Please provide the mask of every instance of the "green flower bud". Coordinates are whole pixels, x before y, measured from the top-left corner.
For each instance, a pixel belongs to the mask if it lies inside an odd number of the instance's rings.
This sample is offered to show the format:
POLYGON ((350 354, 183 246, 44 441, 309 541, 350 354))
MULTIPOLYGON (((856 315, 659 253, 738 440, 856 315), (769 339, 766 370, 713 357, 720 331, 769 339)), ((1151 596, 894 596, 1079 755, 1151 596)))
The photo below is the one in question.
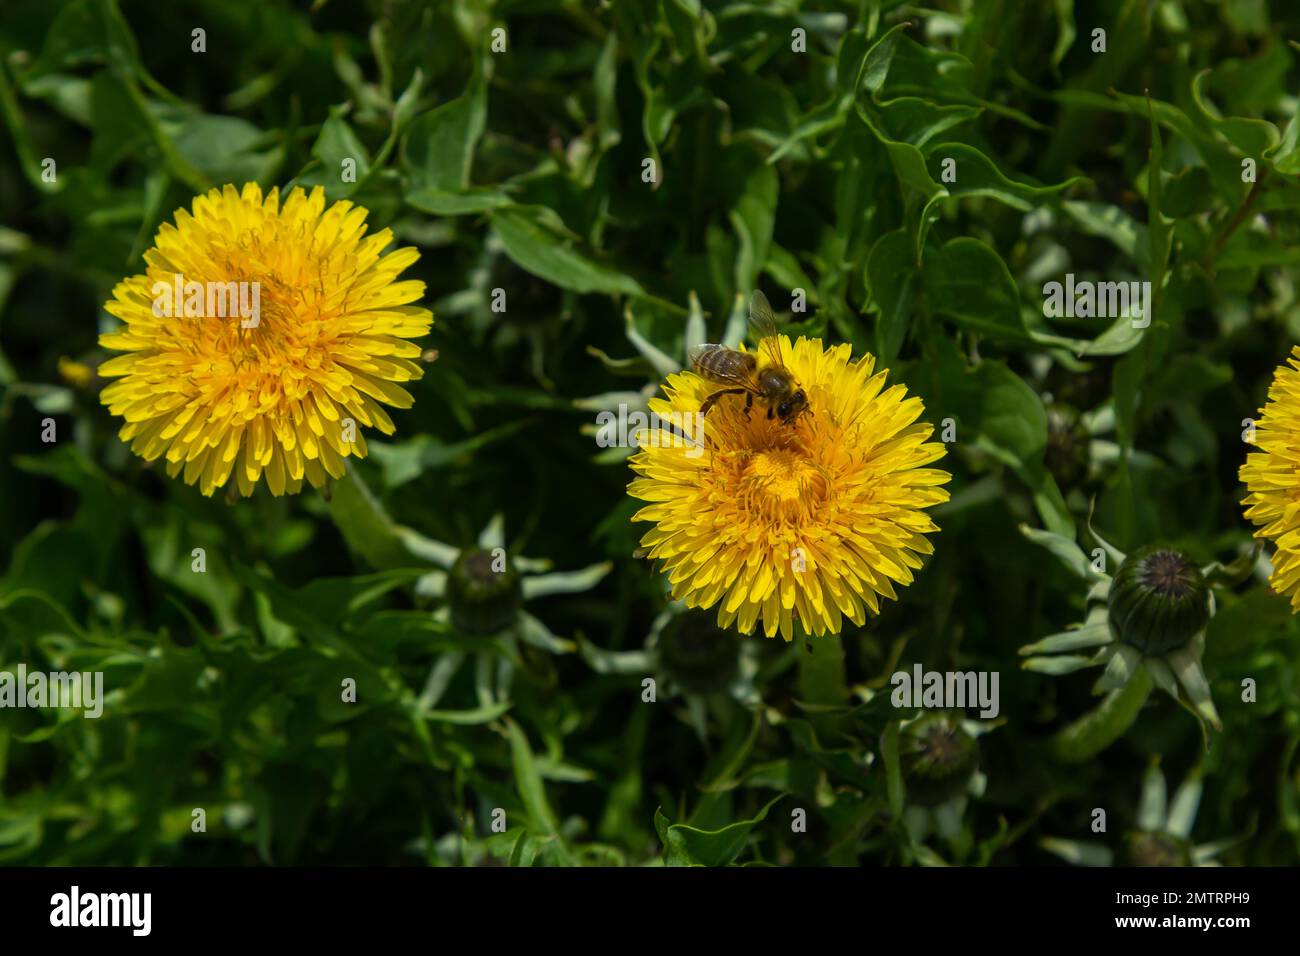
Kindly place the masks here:
POLYGON ((905 776, 909 802, 923 806, 936 806, 964 792, 979 765, 979 748, 976 739, 962 728, 960 716, 944 712, 930 712, 902 728, 900 740, 900 756, 902 769, 905 776))
POLYGON ((1150 867, 1181 867, 1193 865, 1192 845, 1187 841, 1164 832, 1133 832, 1126 835, 1125 850, 1128 864, 1133 866, 1150 867))
POLYGON ((1161 655, 1185 646, 1206 624, 1209 618, 1208 587, 1198 567, 1183 554, 1169 549, 1149 546, 1130 554, 1117 570, 1111 585, 1108 602, 1110 628, 1118 639, 1149 655, 1161 655))
POLYGON ((482 548, 469 548, 461 553, 448 575, 447 596, 453 625, 465 635, 486 636, 500 632, 513 623, 522 604, 522 587, 520 577, 503 550, 490 551, 482 548))
POLYGON ((1057 402, 1048 406, 1046 411, 1047 421, 1047 442, 1044 454, 1045 465, 1061 487, 1067 489, 1075 486, 1086 475, 1090 460, 1090 436, 1077 409, 1067 404, 1057 402))
POLYGON ((740 638, 717 627, 715 614, 697 610, 687 610, 671 617, 658 636, 657 650, 659 661, 666 674, 674 679, 688 691, 696 693, 708 693, 725 688, 737 675, 739 664, 740 638))

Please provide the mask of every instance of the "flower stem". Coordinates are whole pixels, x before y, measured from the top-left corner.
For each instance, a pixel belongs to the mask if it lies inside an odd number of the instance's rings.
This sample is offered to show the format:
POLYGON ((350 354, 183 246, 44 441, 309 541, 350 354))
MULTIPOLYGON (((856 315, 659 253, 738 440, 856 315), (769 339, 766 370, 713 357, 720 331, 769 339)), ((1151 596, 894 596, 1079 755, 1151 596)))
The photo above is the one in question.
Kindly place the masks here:
POLYGON ((843 718, 815 711, 845 706, 849 698, 845 680, 844 653, 840 637, 836 634, 817 637, 802 637, 803 651, 800 655, 799 690, 802 701, 813 710, 812 722, 820 734, 836 733, 843 718))
POLYGON ((329 507, 331 516, 350 548, 374 568, 381 570, 411 566, 415 563, 402 545, 391 519, 357 473, 353 465, 349 462, 344 477, 331 483, 329 507))

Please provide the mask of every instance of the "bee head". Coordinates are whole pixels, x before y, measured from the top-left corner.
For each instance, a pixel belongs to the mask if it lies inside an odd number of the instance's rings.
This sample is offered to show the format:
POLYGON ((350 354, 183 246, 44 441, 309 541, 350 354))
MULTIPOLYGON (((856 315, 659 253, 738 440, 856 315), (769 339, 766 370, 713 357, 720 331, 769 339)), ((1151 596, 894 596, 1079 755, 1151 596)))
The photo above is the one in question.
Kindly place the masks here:
POLYGON ((778 416, 783 424, 792 424, 797 417, 808 409, 807 397, 802 389, 798 388, 791 393, 789 397, 779 403, 776 410, 778 416))

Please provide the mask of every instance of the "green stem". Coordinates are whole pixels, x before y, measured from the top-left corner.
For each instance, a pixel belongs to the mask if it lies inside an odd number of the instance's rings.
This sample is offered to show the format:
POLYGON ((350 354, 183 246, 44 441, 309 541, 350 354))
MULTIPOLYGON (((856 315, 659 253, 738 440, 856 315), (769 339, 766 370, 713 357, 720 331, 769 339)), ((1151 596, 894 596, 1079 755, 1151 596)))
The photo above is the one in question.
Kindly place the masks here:
POLYGON ((51 183, 45 182, 42 175, 43 169, 36 156, 23 114, 7 78, 6 67, 0 63, 0 112, 11 135, 19 161, 19 166, 30 183, 37 189, 46 193, 57 193, 64 184, 58 181, 51 183))
POLYGON ((329 508, 331 516, 350 548, 373 567, 380 570, 407 567, 417 564, 402 544, 391 519, 357 473, 353 464, 349 461, 344 477, 331 483, 329 508))
POLYGON ((836 634, 819 637, 803 637, 800 657, 799 688, 801 699, 813 711, 812 721, 819 734, 824 736, 837 733, 844 718, 816 711, 845 706, 849 699, 845 680, 844 653, 840 637, 836 634))
POLYGON ((194 166, 178 152, 169 136, 165 133, 150 107, 134 75, 124 71, 114 71, 148 129, 165 167, 172 175, 190 187, 196 195, 208 192, 215 186, 202 171, 194 166))

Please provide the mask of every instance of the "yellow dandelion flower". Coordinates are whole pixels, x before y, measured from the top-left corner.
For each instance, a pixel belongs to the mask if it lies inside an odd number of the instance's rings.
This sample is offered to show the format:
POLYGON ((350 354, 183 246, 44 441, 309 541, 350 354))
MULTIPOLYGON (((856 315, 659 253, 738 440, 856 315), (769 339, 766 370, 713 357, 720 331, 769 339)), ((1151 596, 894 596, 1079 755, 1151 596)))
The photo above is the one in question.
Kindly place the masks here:
POLYGON ((1253 428, 1253 444, 1261 450, 1249 454, 1238 475, 1247 488, 1245 517, 1258 526, 1254 537, 1274 540, 1276 550, 1272 560, 1273 568, 1270 583, 1274 591, 1289 598, 1293 612, 1300 610, 1300 478, 1297 474, 1300 454, 1300 346, 1295 346, 1287 363, 1276 370, 1268 394, 1268 400, 1253 428))
POLYGON ((99 365, 100 377, 118 379, 102 390, 102 402, 126 421, 118 435, 148 462, 165 456, 167 472, 211 495, 230 480, 241 495, 250 495, 263 474, 273 495, 299 492, 304 478, 317 488, 345 474, 344 458, 368 453, 360 425, 392 434, 394 425, 379 403, 407 409, 414 400, 398 383, 421 378, 420 347, 406 340, 428 333, 433 314, 415 305, 424 295, 423 282, 396 278, 419 258, 416 249, 405 248, 381 255, 394 238, 388 228, 366 237, 366 209, 341 200, 326 208, 323 189, 293 189, 281 204, 278 188, 264 195, 255 183, 238 191, 232 184, 198 197, 161 228, 145 258, 147 272, 120 281, 105 309, 125 324, 100 338, 103 347, 125 353, 99 365))
MULTIPOLYGON (((651 503, 633 517, 655 524, 641 539, 649 558, 662 561, 675 598, 694 608, 718 607, 718 625, 750 634, 760 622, 766 635, 792 639, 795 620, 811 634, 839 633, 846 618, 861 626, 868 610, 878 614, 881 598, 896 599, 895 585, 907 585, 933 547, 925 535, 939 530, 923 509, 947 501, 948 472, 925 467, 944 456, 944 445, 928 441, 934 428, 919 420, 924 404, 900 385, 885 389, 886 372, 874 373, 875 358, 868 355, 855 362, 846 343, 824 350, 821 341, 778 336, 781 361, 807 393, 810 411, 786 425, 756 404, 747 418, 743 396, 727 396, 711 408, 703 421, 704 448, 639 431, 629 495, 651 503)), ((719 388, 689 371, 668 376, 664 397, 651 400, 650 407, 663 423, 694 422, 703 400, 719 388)))

